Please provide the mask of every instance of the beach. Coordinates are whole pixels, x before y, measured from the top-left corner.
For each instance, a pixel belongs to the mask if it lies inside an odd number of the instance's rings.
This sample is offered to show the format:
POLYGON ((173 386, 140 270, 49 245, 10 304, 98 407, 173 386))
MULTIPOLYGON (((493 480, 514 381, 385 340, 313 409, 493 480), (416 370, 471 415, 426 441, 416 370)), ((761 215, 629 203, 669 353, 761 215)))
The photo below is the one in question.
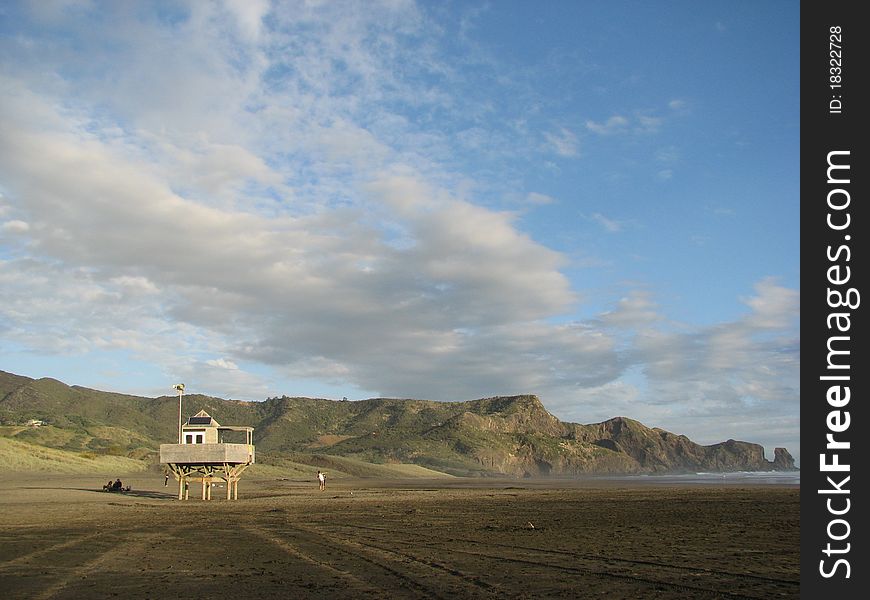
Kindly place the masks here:
POLYGON ((102 492, 103 478, 60 475, 9 475, 0 485, 0 585, 4 598, 166 598, 171 597, 328 598, 797 598, 799 594, 799 486, 735 483, 681 483, 670 480, 490 480, 482 479, 416 480, 341 479, 332 481, 320 492, 316 480, 241 479, 238 501, 227 501, 225 487, 215 487, 211 501, 201 501, 199 487, 193 484, 188 502, 177 500, 177 483, 152 473, 121 477, 134 488, 127 494, 102 492))

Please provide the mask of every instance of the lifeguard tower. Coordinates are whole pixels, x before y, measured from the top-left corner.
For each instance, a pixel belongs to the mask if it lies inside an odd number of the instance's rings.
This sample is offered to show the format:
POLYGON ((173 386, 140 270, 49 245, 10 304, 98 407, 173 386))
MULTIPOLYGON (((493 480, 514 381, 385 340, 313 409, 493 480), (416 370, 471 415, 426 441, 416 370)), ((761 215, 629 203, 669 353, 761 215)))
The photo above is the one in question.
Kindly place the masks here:
POLYGON ((180 444, 160 444, 160 463, 167 465, 179 483, 179 500, 189 499, 189 483, 195 481, 202 482, 202 500, 210 500, 212 483, 216 481, 226 481, 227 500, 238 498, 238 481, 242 473, 247 467, 255 462, 252 427, 242 427, 222 426, 205 411, 201 411, 190 418, 180 427, 180 444), (226 443, 225 438, 240 437, 238 433, 231 432, 243 432, 245 443, 226 443))

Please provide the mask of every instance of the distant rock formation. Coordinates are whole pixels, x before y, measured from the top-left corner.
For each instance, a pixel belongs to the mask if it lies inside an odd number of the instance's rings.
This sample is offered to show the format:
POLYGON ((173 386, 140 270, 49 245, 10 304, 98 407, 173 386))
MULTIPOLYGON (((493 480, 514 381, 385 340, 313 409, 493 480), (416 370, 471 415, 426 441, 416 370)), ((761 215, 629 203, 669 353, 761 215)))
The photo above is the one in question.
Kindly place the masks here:
POLYGON ((779 471, 792 471, 797 470, 795 466, 794 460, 790 453, 785 448, 777 447, 775 450, 773 465, 773 469, 779 471))

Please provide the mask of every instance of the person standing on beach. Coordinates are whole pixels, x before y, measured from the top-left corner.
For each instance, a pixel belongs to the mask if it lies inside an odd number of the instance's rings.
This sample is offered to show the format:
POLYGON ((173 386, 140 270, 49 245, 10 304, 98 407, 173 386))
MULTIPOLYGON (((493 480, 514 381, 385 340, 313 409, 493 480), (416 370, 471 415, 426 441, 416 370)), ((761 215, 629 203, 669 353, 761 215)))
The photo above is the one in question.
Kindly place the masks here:
POLYGON ((325 473, 321 471, 318 471, 317 476, 319 483, 319 489, 320 491, 324 491, 326 486, 325 481, 325 473))

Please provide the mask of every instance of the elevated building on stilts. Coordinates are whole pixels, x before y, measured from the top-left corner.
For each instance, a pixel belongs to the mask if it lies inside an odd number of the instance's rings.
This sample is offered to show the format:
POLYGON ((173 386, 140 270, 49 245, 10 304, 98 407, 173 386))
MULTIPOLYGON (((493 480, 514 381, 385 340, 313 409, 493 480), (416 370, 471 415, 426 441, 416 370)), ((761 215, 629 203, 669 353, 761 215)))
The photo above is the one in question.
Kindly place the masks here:
POLYGON ((188 499, 190 483, 202 483, 202 500, 210 500, 213 484, 219 481, 226 482, 227 500, 238 498, 238 481, 242 473, 247 467, 255 462, 255 452, 253 442, 253 427, 222 426, 204 410, 188 418, 181 428, 181 441, 176 444, 160 444, 160 461, 172 472, 179 483, 179 499, 188 499))

